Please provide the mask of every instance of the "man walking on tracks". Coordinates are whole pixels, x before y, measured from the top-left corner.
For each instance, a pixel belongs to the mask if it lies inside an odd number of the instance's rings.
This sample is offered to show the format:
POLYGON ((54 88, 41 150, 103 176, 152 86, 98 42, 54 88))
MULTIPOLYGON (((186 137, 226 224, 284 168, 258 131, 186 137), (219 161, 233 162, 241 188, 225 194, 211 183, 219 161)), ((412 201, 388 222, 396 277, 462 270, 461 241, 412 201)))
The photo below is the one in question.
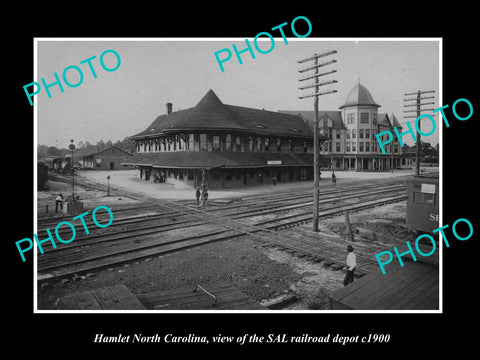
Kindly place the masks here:
POLYGON ((197 187, 195 195, 196 195, 197 206, 199 206, 199 201, 201 192, 200 191, 200 187, 197 187))
POLYGON ((63 209, 63 195, 60 193, 55 199, 55 213, 59 212, 58 211, 58 208, 63 209))
POLYGON ((356 267, 356 255, 354 252, 354 248, 350 245, 348 245, 347 248, 348 253, 346 261, 347 271, 345 275, 344 282, 344 286, 346 286, 350 283, 354 281, 354 271, 356 267))
POLYGON ((208 198, 208 192, 206 186, 205 186, 201 195, 202 199, 202 207, 205 206, 206 206, 208 198))

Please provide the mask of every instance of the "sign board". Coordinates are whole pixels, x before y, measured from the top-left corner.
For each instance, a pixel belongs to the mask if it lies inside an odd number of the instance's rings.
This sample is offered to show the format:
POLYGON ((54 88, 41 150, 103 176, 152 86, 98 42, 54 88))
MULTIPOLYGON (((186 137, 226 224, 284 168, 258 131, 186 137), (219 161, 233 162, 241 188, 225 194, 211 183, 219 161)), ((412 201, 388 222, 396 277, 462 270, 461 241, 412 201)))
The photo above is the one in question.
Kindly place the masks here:
POLYGON ((268 160, 267 163, 267 165, 281 165, 282 163, 282 161, 280 160, 268 160))
POLYGON ((422 183, 421 186, 421 192, 424 193, 435 194, 435 184, 430 184, 422 183))

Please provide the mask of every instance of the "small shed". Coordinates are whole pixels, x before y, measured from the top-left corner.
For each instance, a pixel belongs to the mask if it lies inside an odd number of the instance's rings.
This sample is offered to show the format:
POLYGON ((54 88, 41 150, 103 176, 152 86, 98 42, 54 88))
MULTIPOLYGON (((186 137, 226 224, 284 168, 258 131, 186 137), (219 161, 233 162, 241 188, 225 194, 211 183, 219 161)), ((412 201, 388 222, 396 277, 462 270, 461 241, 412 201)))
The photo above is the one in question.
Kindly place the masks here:
POLYGON ((422 263, 418 262, 406 262, 404 268, 399 265, 389 268, 383 276, 379 268, 331 294, 329 300, 331 310, 439 310, 439 269, 438 264, 434 264, 422 263))
POLYGON ((97 151, 81 154, 80 164, 83 169, 104 170, 117 170, 126 167, 121 163, 125 163, 133 154, 130 153, 115 146, 110 146, 102 149, 97 149, 97 151))

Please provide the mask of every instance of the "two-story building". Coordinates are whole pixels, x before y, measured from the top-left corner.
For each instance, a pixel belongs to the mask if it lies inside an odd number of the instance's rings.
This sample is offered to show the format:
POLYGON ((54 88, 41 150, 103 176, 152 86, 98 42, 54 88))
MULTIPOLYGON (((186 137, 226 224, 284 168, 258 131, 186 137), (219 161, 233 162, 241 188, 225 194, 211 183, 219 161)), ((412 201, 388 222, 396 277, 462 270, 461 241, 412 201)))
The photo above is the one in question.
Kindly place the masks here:
MULTIPOLYGON (((368 89, 358 82, 348 94, 344 103, 337 111, 329 111, 319 110, 319 132, 328 137, 330 141, 325 141, 321 150, 321 154, 327 161, 332 169, 363 171, 385 171, 395 168, 400 168, 402 151, 397 138, 385 147, 386 154, 382 153, 375 135, 386 130, 393 131, 393 125, 401 132, 402 127, 394 115, 390 116, 386 113, 377 113, 380 105, 376 103, 368 89)), ((300 116, 309 123, 313 130, 314 111, 288 111, 281 111, 281 112, 300 116)))
MULTIPOLYGON (((139 177, 148 181, 172 183, 176 186, 199 186, 204 183, 210 188, 228 188, 246 185, 309 180, 313 180, 313 133, 308 123, 299 116, 295 115, 231 105, 223 104, 213 91, 209 90, 195 107, 172 112, 172 104, 167 102, 167 113, 158 117, 143 131, 128 138, 136 145, 137 153, 124 164, 135 166, 139 171, 139 177)), ((326 140, 324 136, 319 138, 320 143, 326 140)))

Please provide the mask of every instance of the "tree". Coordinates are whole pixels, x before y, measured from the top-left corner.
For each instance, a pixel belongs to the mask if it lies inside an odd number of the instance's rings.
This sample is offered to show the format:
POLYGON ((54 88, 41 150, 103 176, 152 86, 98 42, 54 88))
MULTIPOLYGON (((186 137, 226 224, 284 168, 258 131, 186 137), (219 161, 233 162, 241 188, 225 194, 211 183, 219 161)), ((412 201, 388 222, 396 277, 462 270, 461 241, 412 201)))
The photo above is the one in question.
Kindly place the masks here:
POLYGON ((95 146, 98 148, 100 148, 100 149, 106 146, 105 142, 103 140, 99 140, 96 144, 95 146))
POLYGON ((61 150, 56 148, 55 146, 50 146, 48 149, 48 155, 53 156, 61 156, 62 154, 61 150))

